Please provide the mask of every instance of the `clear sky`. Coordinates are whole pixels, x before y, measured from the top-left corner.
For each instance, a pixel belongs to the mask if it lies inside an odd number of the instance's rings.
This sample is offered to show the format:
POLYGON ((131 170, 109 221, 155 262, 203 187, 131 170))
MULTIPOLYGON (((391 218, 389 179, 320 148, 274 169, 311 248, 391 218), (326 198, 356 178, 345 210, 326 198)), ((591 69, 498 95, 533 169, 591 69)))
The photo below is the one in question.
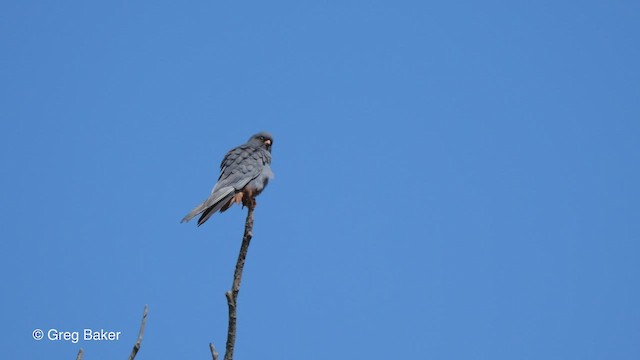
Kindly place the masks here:
POLYGON ((5 1, 0 4, 0 168, 2 181, 0 263, 2 286, 0 342, 4 359, 73 359, 81 346, 87 360, 125 358, 135 341, 144 304, 151 306, 139 359, 208 359, 210 340, 223 349, 227 323, 226 290, 230 287, 246 212, 237 207, 211 218, 202 228, 179 220, 211 192, 223 154, 262 129, 273 133, 273 180, 258 199, 254 231, 239 298, 237 359, 639 359, 640 351, 640 3, 636 1, 341 1, 192 1, 5 1), (82 331, 86 328, 122 332, 118 341, 34 341, 32 330, 82 331))

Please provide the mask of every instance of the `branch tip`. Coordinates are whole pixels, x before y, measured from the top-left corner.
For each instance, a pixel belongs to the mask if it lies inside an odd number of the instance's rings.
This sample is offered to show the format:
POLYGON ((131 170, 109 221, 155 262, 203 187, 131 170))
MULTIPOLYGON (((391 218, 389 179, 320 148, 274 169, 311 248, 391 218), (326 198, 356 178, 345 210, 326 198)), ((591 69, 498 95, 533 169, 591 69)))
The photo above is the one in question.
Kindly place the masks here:
POLYGON ((136 343, 134 345, 131 353, 129 357, 129 360, 133 360, 137 354, 140 348, 145 328, 146 324, 146 321, 148 313, 148 303, 144 308, 141 325, 136 343))

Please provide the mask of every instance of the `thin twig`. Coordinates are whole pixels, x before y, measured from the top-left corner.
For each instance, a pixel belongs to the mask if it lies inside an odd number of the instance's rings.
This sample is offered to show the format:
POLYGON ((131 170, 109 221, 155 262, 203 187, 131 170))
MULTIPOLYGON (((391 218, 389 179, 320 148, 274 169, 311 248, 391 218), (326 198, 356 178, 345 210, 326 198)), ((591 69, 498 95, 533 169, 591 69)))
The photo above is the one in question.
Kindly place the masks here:
POLYGON ((227 339, 224 360, 232 360, 234 350, 236 335, 236 325, 237 315, 236 311, 237 305, 237 299, 240 287, 243 269, 249 245, 252 238, 252 231, 254 219, 254 206, 248 206, 248 211, 245 224, 243 239, 241 247, 235 269, 233 282, 231 290, 227 291, 225 294, 228 303, 229 315, 227 339))
POLYGON ((146 320, 148 312, 148 305, 145 305, 144 311, 143 313, 141 325, 136 343, 135 344, 129 357, 129 360, 133 360, 138 352, 140 348, 146 324, 146 320))
POLYGON ((213 360, 218 360, 218 355, 219 355, 214 346, 213 343, 211 343, 209 344, 213 360))
POLYGON ((76 360, 82 360, 83 355, 83 351, 82 348, 80 348, 76 358, 76 360))

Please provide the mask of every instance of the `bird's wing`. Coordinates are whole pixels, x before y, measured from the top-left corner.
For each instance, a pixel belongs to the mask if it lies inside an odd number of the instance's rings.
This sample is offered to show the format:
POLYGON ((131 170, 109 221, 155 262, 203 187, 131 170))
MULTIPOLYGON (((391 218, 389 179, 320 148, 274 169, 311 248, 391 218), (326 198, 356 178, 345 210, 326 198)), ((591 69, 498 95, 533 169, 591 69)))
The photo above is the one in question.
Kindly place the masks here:
POLYGON ((245 144, 237 147, 228 152, 225 156, 221 164, 221 173, 217 183, 212 190, 212 194, 231 185, 237 191, 242 189, 252 180, 259 176, 265 167, 265 165, 270 163, 271 159, 270 154, 266 151, 245 144))

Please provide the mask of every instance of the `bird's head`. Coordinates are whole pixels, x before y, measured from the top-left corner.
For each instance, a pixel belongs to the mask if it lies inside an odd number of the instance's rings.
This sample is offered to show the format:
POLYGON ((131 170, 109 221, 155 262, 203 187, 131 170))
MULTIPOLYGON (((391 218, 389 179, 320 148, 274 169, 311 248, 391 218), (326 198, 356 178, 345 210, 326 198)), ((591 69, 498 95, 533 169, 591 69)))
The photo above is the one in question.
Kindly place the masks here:
POLYGON ((249 140, 249 142, 255 144, 260 147, 264 148, 270 152, 273 141, 272 135, 270 133, 266 132, 261 132, 252 136, 249 140))

